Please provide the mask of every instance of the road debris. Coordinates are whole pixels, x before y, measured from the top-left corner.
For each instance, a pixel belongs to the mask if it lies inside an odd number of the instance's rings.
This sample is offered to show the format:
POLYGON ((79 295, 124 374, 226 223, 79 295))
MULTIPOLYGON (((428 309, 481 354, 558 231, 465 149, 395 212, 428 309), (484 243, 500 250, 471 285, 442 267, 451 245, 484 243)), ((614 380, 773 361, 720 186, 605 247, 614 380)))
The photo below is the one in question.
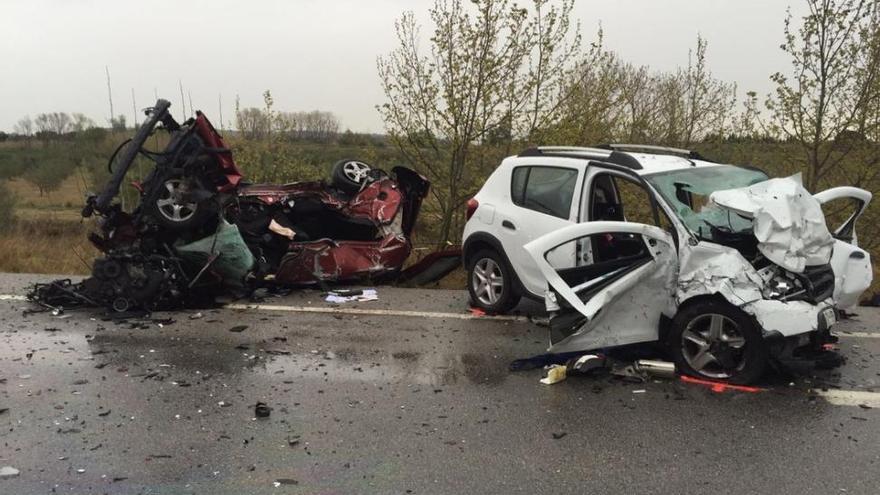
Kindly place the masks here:
POLYGON ((564 365, 553 365, 548 368, 546 377, 542 378, 539 382, 546 385, 551 385, 562 381, 566 379, 567 373, 567 367, 564 365))
POLYGON ((0 479, 10 478, 19 476, 20 472, 19 470, 11 466, 4 466, 0 468, 0 479))
POLYGON ((340 304, 340 303, 355 302, 361 302, 374 301, 378 300, 378 295, 375 289, 355 289, 351 290, 335 290, 328 292, 324 302, 340 304))
POLYGON ((258 418, 266 418, 270 416, 272 410, 266 403, 262 402, 256 402, 254 409, 255 416, 258 418))

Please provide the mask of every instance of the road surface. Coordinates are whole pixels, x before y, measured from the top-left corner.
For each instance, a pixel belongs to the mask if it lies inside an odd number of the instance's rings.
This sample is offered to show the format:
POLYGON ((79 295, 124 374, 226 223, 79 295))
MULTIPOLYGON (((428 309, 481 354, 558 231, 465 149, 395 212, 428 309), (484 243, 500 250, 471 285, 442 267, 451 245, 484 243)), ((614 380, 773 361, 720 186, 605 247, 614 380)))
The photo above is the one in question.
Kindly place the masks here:
MULTIPOLYGON (((501 493, 553 494, 766 493, 880 493, 880 348, 880 310, 865 308, 837 327, 848 363, 838 370, 792 380, 768 377, 763 393, 714 392, 702 386, 666 379, 637 385, 609 377, 578 377, 550 386, 540 385, 541 371, 508 372, 509 361, 545 351, 546 331, 526 318, 470 318, 464 292, 378 288, 380 301, 332 307, 311 290, 269 300, 259 309, 242 305, 217 309, 153 314, 151 320, 105 321, 94 311, 26 314, 29 304, 19 299, 28 284, 47 277, 0 274, 0 411, 0 465, 18 468, 20 475, 0 480, 0 494, 88 493, 139 494, 387 493, 392 494, 501 493), (272 407, 269 418, 254 418, 257 401, 272 407)), ((539 314, 539 307, 525 305, 521 311, 539 314)))

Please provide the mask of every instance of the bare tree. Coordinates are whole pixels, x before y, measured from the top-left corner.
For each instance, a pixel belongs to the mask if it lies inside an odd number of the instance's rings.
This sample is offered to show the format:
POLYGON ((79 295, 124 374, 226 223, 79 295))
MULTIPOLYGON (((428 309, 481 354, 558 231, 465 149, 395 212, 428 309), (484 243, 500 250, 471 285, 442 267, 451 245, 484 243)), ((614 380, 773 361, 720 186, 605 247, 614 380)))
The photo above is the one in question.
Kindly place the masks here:
POLYGON ((71 118, 70 130, 73 132, 81 132, 91 128, 95 127, 95 123, 92 119, 81 113, 72 113, 71 118))
POLYGON ((852 141, 837 146, 834 141, 847 131, 858 130, 861 110, 869 108, 872 99, 877 98, 877 80, 880 75, 880 45, 876 41, 880 4, 877 0, 807 0, 809 12, 798 29, 793 27, 790 12, 785 22, 785 39, 781 47, 791 58, 791 70, 789 74, 775 73, 771 78, 776 85, 775 93, 768 98, 767 105, 772 114, 773 129, 786 139, 799 144, 807 174, 807 187, 814 191, 823 179, 842 162, 852 150, 852 141))
POLYGON ((59 135, 59 136, 68 132, 71 121, 71 116, 64 112, 53 112, 48 114, 49 130, 59 135))
POLYGON ((236 127, 245 139, 260 139, 266 136, 269 123, 261 109, 252 107, 250 108, 236 109, 236 127))
POLYGON ((29 115, 18 120, 18 121, 14 126, 14 131, 18 134, 23 136, 28 137, 32 136, 34 131, 34 123, 29 115))

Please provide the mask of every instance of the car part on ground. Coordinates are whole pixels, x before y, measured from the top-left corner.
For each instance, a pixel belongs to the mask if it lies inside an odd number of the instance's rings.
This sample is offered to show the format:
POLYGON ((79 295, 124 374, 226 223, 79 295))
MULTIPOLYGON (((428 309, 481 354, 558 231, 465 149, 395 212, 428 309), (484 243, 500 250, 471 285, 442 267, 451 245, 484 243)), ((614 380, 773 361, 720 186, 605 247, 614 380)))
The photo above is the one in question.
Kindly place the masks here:
POLYGON ((686 150, 627 145, 602 148, 537 147, 503 160, 469 204, 463 239, 463 259, 468 272, 468 286, 474 304, 490 311, 505 291, 487 291, 487 269, 519 295, 543 300, 550 316, 550 353, 586 352, 648 342, 666 342, 680 371, 705 378, 745 382, 756 380, 769 361, 820 342, 836 320, 837 311, 853 306, 873 279, 869 254, 857 246, 855 223, 871 199, 871 193, 854 187, 839 187, 811 195, 802 186, 800 176, 772 179, 758 169, 714 163, 686 150), (829 232, 820 205, 843 197, 856 205, 843 224, 829 232), (477 262, 488 257, 493 264, 477 262))
MULTIPOLYGON (((119 311, 178 307, 200 299, 197 295, 227 290, 242 293, 261 286, 299 286, 370 279, 395 280, 413 248, 410 240, 422 202, 430 187, 426 178, 404 167, 395 167, 390 175, 359 160, 342 160, 332 168, 331 182, 295 182, 281 185, 245 183, 230 149, 202 112, 180 124, 169 113, 170 103, 161 99, 145 112, 147 117, 131 139, 123 143, 110 158, 111 177, 101 194, 89 196, 82 213, 84 217, 99 216, 98 229, 88 237, 103 254, 94 264, 92 276, 77 285, 66 281, 36 286, 29 298, 46 306, 103 306, 119 311), (116 197, 137 156, 149 160, 152 164, 143 180, 132 183, 140 198, 135 207, 126 212, 116 197), (167 145, 160 152, 145 149, 148 138, 159 131, 168 133, 167 145)), ((436 259, 458 258, 457 252, 436 259)))

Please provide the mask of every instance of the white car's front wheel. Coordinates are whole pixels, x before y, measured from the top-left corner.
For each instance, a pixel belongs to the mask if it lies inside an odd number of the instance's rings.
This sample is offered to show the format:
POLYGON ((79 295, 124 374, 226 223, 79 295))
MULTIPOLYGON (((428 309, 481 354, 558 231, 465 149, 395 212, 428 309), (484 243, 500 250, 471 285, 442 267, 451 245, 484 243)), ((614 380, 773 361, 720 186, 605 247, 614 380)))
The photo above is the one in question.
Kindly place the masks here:
POLYGON ((674 319, 667 343, 679 370, 685 374, 706 379, 728 381, 734 383, 750 383, 758 379, 764 372, 768 359, 768 348, 755 321, 747 314, 728 303, 715 300, 705 300, 689 305, 678 313, 674 319))

